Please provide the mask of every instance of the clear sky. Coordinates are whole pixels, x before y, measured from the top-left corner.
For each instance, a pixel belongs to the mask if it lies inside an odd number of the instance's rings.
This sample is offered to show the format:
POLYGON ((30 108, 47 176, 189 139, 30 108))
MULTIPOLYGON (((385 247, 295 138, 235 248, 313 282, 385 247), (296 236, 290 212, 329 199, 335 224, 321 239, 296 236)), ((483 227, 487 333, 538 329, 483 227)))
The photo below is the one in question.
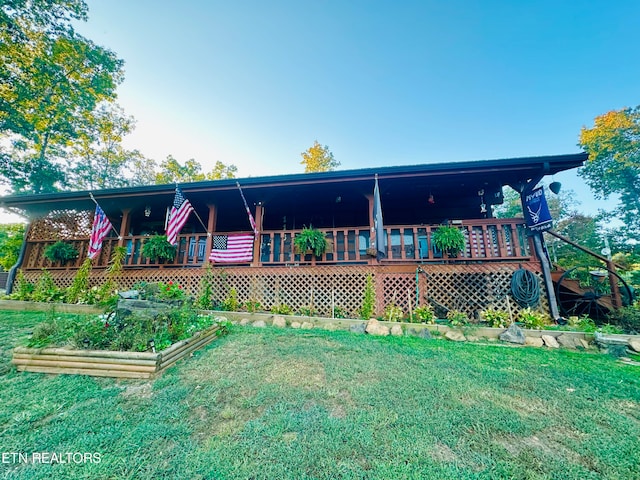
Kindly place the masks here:
MULTIPOLYGON (((182 162, 193 157, 207 169, 217 160, 238 166, 238 177, 303 172, 300 154, 317 140, 331 149, 341 169, 576 153, 580 127, 592 125, 595 116, 611 110, 640 104, 640 51, 637 34, 640 23, 640 0, 455 1, 300 0, 243 1, 89 0, 89 21, 78 26, 79 33, 112 50, 125 61, 125 80, 119 88, 119 104, 137 120, 137 129, 125 143, 159 162, 170 154, 182 162)), ((575 173, 554 178, 577 192, 582 210, 592 214, 604 203, 596 201, 575 173)))

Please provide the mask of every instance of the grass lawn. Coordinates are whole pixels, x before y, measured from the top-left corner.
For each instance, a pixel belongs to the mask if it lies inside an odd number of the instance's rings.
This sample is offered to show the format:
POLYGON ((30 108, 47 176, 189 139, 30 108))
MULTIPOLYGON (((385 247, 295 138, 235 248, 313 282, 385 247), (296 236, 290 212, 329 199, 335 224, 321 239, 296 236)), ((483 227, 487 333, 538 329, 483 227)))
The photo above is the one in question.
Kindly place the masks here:
POLYGON ((381 338, 338 332, 266 329, 234 327, 233 331, 151 381, 140 381, 19 373, 9 365, 11 347, 27 335, 33 325, 48 314, 0 313, 0 451, 5 453, 24 452, 30 463, 16 461, 0 462, 0 477, 15 479, 419 479, 501 478, 616 479, 640 478, 640 367, 620 364, 608 356, 591 353, 457 343, 413 338, 381 338), (98 453, 100 462, 52 464, 31 462, 34 452, 60 453, 98 453))

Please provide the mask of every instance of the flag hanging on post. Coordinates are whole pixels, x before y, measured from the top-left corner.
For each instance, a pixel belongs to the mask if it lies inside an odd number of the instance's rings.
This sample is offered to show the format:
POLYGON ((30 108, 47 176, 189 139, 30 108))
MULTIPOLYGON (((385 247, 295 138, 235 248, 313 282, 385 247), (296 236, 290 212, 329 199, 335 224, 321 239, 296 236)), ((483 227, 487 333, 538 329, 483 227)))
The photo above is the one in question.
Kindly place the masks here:
POLYGON ((251 262, 253 258, 254 235, 250 234, 237 234, 235 235, 214 235, 213 240, 213 248, 210 255, 209 260, 214 262, 223 263, 236 263, 251 262))
POLYGON ((386 247, 385 242, 386 236, 383 224, 382 210, 378 182, 378 177, 376 173, 375 178, 373 214, 375 247, 378 259, 386 257, 386 247))
POLYGON ((186 222, 190 213, 194 210, 191 204, 183 195, 182 191, 176 186, 174 201, 170 212, 166 230, 167 240, 171 245, 177 245, 177 237, 180 231, 186 222))
POLYGON ((96 208, 90 238, 88 256, 91 259, 95 258, 100 252, 104 238, 108 235, 110 230, 113 228, 111 223, 106 215, 99 205, 96 202, 96 208))
POLYGON ((241 188, 239 182, 236 182, 237 186, 239 190, 246 210, 249 220, 251 226, 255 237, 256 237, 260 234, 255 221, 254 218, 251 213, 245 198, 241 188))

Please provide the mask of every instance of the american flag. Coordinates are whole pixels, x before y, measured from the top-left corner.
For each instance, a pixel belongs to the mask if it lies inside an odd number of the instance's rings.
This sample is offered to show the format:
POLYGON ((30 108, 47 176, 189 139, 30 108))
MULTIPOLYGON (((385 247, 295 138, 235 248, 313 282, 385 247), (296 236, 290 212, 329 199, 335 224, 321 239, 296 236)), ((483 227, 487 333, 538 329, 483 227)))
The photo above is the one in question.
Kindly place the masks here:
POLYGON ((176 186, 176 190, 173 205, 171 209, 166 231, 167 237, 167 241, 172 245, 177 245, 177 238, 180 231, 186 222, 190 213, 194 210, 191 204, 183 195, 180 189, 176 186))
POLYGON ((214 262, 223 263, 232 263, 251 262, 253 259, 254 234, 235 234, 233 235, 214 235, 213 240, 213 248, 210 255, 209 260, 214 262))
POLYGON ((91 259, 95 258, 101 251, 103 240, 109 233, 112 227, 111 223, 106 215, 99 205, 96 204, 96 209, 93 222, 89 245, 88 256, 91 259))

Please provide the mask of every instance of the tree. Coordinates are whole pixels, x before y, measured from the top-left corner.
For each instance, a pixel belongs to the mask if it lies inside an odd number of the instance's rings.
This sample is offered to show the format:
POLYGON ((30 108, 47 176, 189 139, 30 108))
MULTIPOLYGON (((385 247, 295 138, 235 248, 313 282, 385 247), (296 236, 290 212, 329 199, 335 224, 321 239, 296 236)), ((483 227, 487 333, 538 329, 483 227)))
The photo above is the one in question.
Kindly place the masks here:
POLYGON ((228 166, 219 161, 217 161, 213 169, 209 172, 203 173, 201 164, 193 159, 187 160, 183 166, 180 162, 170 155, 160 164, 160 171, 155 174, 155 184, 185 183, 226 178, 235 178, 235 174, 237 167, 233 165, 228 166))
POLYGON ((37 193, 59 189, 64 180, 69 146, 80 134, 98 103, 115 99, 115 90, 123 77, 123 62, 108 50, 75 33, 71 24, 72 19, 86 20, 87 7, 84 0, 43 0, 36 2, 21 0, 11 0, 2 5, 0 19, 0 54, 0 139, 10 147, 1 157, 0 174, 15 192, 28 192, 37 193))
POLYGON ((117 104, 103 103, 95 111, 86 114, 92 118, 87 118, 87 122, 80 130, 77 140, 71 149, 77 162, 71 170, 72 177, 70 182, 74 188, 85 189, 123 187, 131 184, 125 173, 128 165, 135 160, 136 153, 125 150, 122 145, 123 136, 133 131, 135 124, 133 117, 126 116, 123 111, 117 104))
POLYGON ((299 163, 305 165, 305 173, 316 172, 326 172, 335 170, 341 163, 335 160, 333 154, 326 145, 322 147, 316 139, 313 145, 306 151, 301 153, 303 160, 299 163))
POLYGON ((593 191, 597 198, 607 198, 613 194, 618 194, 621 202, 614 212, 622 221, 624 225, 622 229, 628 238, 637 238, 640 232, 640 107, 611 111, 596 117, 592 128, 582 127, 579 144, 590 156, 585 165, 579 172, 593 191))
POLYGON ((17 261, 20 249, 23 241, 25 230, 25 225, 20 223, 21 224, 0 224, 0 267, 7 272, 17 261))

